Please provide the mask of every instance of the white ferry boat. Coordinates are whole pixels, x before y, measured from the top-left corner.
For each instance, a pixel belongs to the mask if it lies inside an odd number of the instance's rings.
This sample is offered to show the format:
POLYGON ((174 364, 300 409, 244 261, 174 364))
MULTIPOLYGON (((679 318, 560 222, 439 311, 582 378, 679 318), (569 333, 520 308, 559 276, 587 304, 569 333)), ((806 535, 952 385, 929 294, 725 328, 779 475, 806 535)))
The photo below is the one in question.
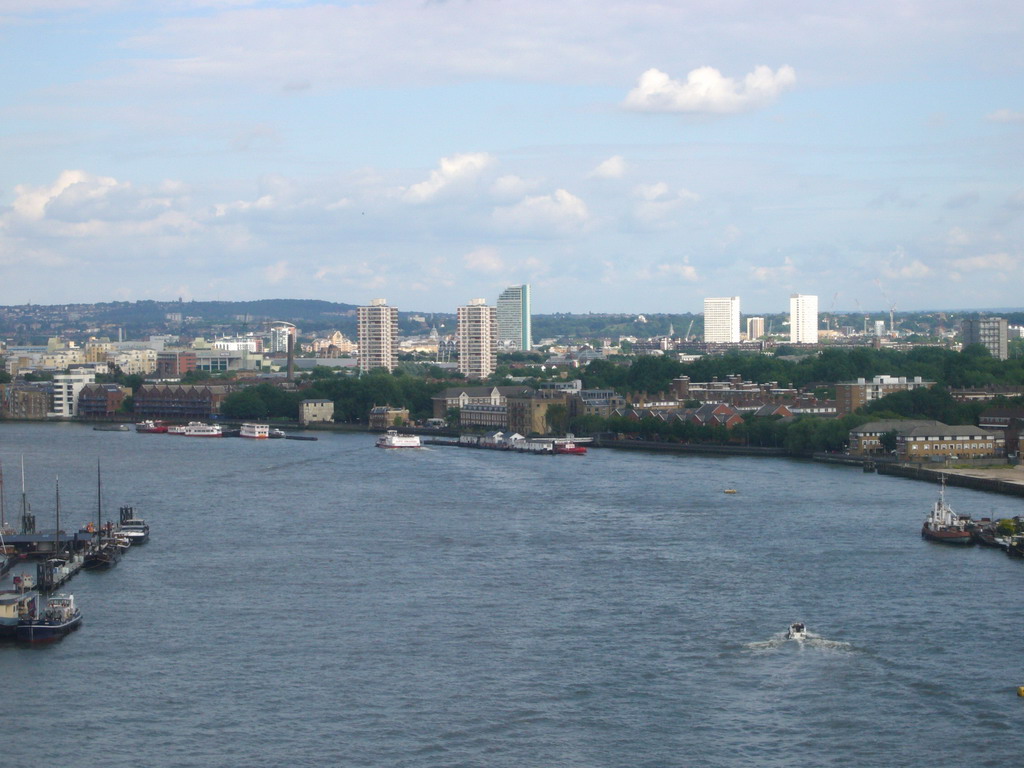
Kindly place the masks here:
POLYGON ((270 436, 270 428, 268 424, 246 423, 242 423, 240 430, 240 437, 254 439, 268 439, 270 436))
POLYGON ((199 422, 191 422, 185 426, 183 434, 186 436, 197 437, 223 437, 223 429, 218 425, 212 425, 199 422))
POLYGON ((390 429, 376 441, 376 447, 383 448, 418 448, 422 446, 419 435, 400 435, 395 429, 390 429))

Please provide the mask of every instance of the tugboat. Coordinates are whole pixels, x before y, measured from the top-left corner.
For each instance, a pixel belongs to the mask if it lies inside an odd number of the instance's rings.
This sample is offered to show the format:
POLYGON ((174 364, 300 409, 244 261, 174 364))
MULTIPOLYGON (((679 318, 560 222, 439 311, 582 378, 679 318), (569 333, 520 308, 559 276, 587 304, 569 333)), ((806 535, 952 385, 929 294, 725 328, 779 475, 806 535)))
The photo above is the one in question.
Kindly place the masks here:
POLYGON ((800 622, 791 624, 786 634, 786 639, 790 640, 803 641, 807 638, 807 632, 805 624, 800 622))
POLYGON ((935 542, 962 545, 970 545, 974 543, 974 539, 967 527, 967 521, 956 514, 945 500, 944 494, 945 486, 945 475, 941 475, 941 479, 939 499, 935 503, 921 530, 922 537, 935 542))
POLYGON ((25 614, 19 621, 16 632, 17 640, 34 644, 53 642, 78 629, 82 621, 82 614, 75 604, 73 595, 56 595, 47 599, 45 606, 40 610, 38 600, 30 601, 26 606, 25 614))
POLYGON ((136 424, 136 432, 141 433, 168 433, 168 427, 163 421, 146 420, 136 424))

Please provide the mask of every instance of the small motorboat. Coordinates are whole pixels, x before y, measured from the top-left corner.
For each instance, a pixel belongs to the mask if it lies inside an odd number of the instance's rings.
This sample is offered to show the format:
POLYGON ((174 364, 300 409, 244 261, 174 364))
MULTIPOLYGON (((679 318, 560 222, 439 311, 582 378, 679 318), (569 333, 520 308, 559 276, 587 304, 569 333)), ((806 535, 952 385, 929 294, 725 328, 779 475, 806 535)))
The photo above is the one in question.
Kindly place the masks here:
POLYGON ((790 625, 790 626, 786 634, 786 639, 791 640, 804 641, 807 637, 807 632, 805 624, 798 622, 790 625))

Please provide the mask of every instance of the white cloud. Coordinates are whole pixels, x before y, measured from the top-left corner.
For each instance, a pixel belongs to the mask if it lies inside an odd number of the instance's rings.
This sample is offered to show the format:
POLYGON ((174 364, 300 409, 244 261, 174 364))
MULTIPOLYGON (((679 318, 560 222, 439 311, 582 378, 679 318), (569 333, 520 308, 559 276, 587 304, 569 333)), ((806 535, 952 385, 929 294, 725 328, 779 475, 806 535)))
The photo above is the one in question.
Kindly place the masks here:
POLYGON ((473 251, 463 256, 463 261, 466 268, 472 271, 488 273, 496 273, 500 272, 504 269, 505 265, 498 252, 495 248, 489 247, 485 247, 473 251))
POLYGON ((699 278, 696 268, 689 264, 683 263, 681 264, 662 264, 656 265, 655 270, 659 276, 679 279, 689 282, 696 282, 699 278))
POLYGON ((491 194, 497 198, 511 200, 519 199, 523 197, 537 186, 536 182, 524 179, 516 175, 504 175, 497 179, 491 186, 491 194))
POLYGON ((985 116, 987 121, 999 123, 1017 123, 1024 122, 1024 112, 1014 111, 1007 109, 999 109, 985 116))
POLYGON ((624 176, 628 168, 627 164, 622 156, 616 155, 603 161, 588 174, 588 177, 610 179, 618 179, 624 176))
POLYGON ((952 265, 957 269, 967 271, 988 271, 1011 272, 1019 270, 1021 263, 1021 257, 1011 255, 1005 252, 1000 252, 953 260, 952 265))
POLYGON ((673 192, 667 183, 659 182, 654 184, 640 185, 634 188, 633 195, 641 201, 634 206, 634 216, 636 220, 644 224, 655 224, 668 223, 669 218, 684 206, 700 201, 700 195, 684 188, 673 192))
POLYGON ((948 232, 946 236, 946 244, 951 248, 957 248, 965 246, 970 243, 970 235, 966 230, 960 227, 952 227, 948 232))
POLYGON ((494 158, 486 153, 468 153, 442 158, 438 169, 432 171, 429 179, 411 186, 405 191, 404 198, 412 203, 423 203, 436 198, 442 191, 454 187, 459 187, 478 178, 482 171, 494 163, 494 158))
POLYGON ((793 86, 797 78, 792 67, 784 66, 773 72, 768 66, 758 66, 740 82, 722 75, 717 69, 706 66, 689 72, 684 83, 657 69, 649 69, 641 75, 637 85, 627 96, 623 106, 638 111, 724 114, 739 112, 765 105, 776 99, 783 91, 793 86))
POLYGON ((532 234, 568 233, 577 230, 589 220, 589 211, 583 200, 563 189, 559 189, 550 195, 526 197, 515 205, 496 208, 493 212, 493 220, 502 228, 532 234))
POLYGON ((754 266, 751 270, 751 278, 756 281, 770 283, 782 283, 796 275, 796 269, 791 257, 785 257, 782 265, 778 266, 754 266))
POLYGON ((18 215, 31 220, 42 220, 51 204, 67 192, 71 202, 101 198, 118 185, 115 179, 107 177, 97 177, 80 170, 66 170, 61 172, 55 182, 48 187, 31 187, 20 185, 15 187, 16 198, 13 204, 13 209, 18 215))
POLYGON ((287 261, 281 260, 264 268, 264 276, 267 282, 273 284, 279 283, 289 276, 289 265, 287 261))
POLYGON ((907 261, 900 255, 893 262, 883 265, 882 272, 886 278, 895 279, 921 279, 927 277, 933 273, 932 269, 918 259, 907 261))

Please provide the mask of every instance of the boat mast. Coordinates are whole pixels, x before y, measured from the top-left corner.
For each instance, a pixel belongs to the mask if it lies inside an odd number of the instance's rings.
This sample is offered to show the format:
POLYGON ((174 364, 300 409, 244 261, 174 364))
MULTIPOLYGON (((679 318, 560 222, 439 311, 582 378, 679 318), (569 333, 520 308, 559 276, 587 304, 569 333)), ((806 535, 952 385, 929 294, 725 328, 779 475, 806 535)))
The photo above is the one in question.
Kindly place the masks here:
POLYGON ((4 488, 3 479, 2 462, 0 462, 0 530, 6 529, 5 509, 4 500, 4 488))
POLYGON ((61 548, 60 545, 60 507, 59 482, 59 476, 56 476, 56 535, 54 549, 55 554, 59 552, 61 548))
POLYGON ((97 536, 101 538, 102 520, 102 507, 101 484, 100 462, 97 458, 97 536))
POLYGON ((22 510, 21 525, 23 534, 35 533, 35 523, 34 516, 30 514, 30 509, 27 500, 25 485, 24 458, 22 455, 21 460, 21 477, 22 501, 21 506, 22 510))

